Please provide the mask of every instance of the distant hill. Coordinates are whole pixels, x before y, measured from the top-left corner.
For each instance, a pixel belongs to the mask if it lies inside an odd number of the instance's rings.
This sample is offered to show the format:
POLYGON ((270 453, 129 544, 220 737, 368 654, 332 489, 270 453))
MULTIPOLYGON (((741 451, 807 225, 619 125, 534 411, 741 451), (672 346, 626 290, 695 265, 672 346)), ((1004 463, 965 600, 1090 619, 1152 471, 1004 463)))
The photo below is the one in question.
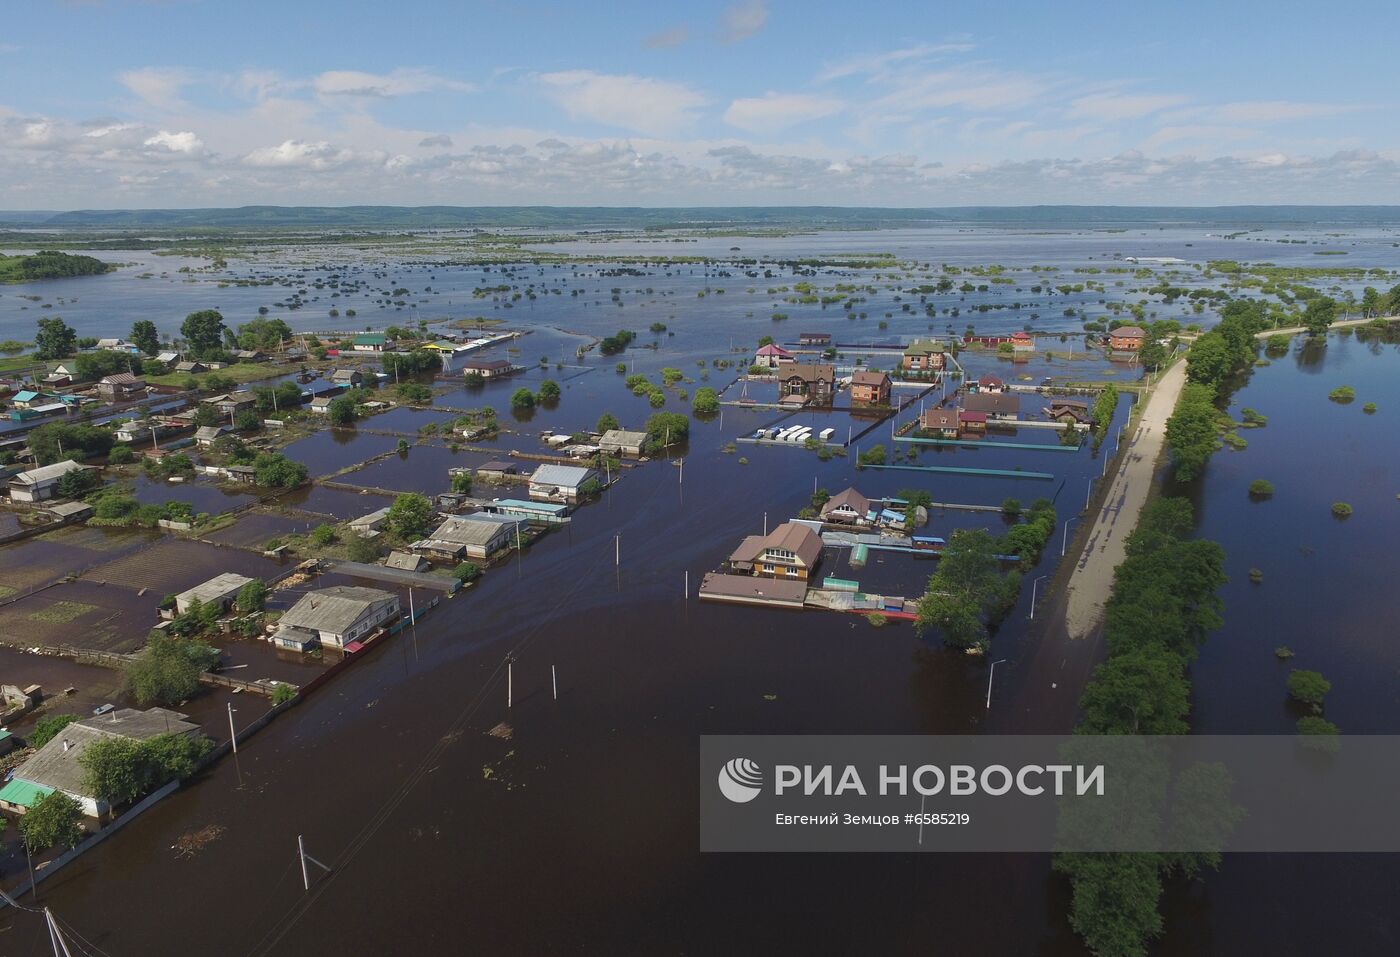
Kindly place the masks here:
POLYGON ((127 229, 132 228, 202 229, 239 228, 413 228, 420 229, 465 228, 601 229, 767 227, 818 228, 894 227, 938 223, 1043 225, 1194 224, 1222 226, 1316 224, 1354 225, 1400 223, 1400 206, 1241 206, 1195 207, 1073 206, 893 208, 869 207, 665 207, 451 206, 306 206, 250 206, 233 208, 117 210, 82 210, 52 213, 0 212, 0 224, 34 227, 127 229))

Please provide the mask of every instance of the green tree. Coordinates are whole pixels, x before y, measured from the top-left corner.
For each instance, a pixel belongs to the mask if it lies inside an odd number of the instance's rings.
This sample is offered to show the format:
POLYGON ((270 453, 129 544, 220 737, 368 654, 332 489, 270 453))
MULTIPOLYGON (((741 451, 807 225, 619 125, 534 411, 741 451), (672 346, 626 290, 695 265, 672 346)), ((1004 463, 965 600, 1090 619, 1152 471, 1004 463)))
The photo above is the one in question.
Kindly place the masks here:
POLYGON ((60 497, 77 499, 82 497, 93 489, 102 484, 100 473, 94 469, 82 469, 68 472, 59 478, 56 484, 56 492, 60 497))
POLYGON ((1328 297, 1320 296, 1309 300, 1302 318, 1302 323, 1310 335, 1315 337, 1324 335, 1335 319, 1336 313, 1336 302, 1328 297))
POLYGON ((1202 473, 1206 464, 1218 446, 1217 412, 1213 403, 1213 391, 1207 385, 1192 383, 1184 388, 1176 409, 1166 425, 1166 440, 1174 462, 1177 476, 1181 481, 1190 481, 1202 473))
POLYGON ((237 609, 242 613, 247 614, 264 610, 269 592, 268 586, 261 579, 253 579, 245 584, 239 591, 236 598, 237 609))
POLYGON ((330 424, 335 427, 342 427, 352 425, 357 419, 357 408, 354 399, 346 395, 342 395, 331 400, 327 407, 327 414, 330 424))
POLYGON ((128 803, 173 779, 189 777, 212 748, 212 744, 207 737, 166 734, 142 741, 116 737, 105 738, 90 745, 78 759, 83 771, 83 786, 87 791, 114 805, 128 803))
POLYGON ((432 515, 432 505, 425 496, 415 493, 400 494, 391 506, 386 517, 386 525, 405 542, 421 538, 428 531, 432 515))
POLYGON ((1317 671, 1302 669, 1293 669, 1288 679, 1288 688, 1290 696, 1303 703, 1311 706, 1316 710, 1320 710, 1326 695, 1331 689, 1331 683, 1317 671))
POLYGON ((1073 887, 1070 921, 1072 927, 1083 938, 1090 952, 1101 957, 1141 957, 1147 953, 1146 942, 1160 934, 1163 922, 1157 906, 1162 890, 1160 859, 1157 855, 1112 853, 1096 854, 1073 853, 1057 855, 1054 865, 1056 870, 1070 877, 1073 887))
POLYGON ((961 529, 954 532, 941 555, 938 570, 929 580, 928 588, 918 604, 915 626, 920 633, 937 628, 946 641, 961 647, 975 647, 984 644, 987 634, 985 621, 1006 599, 1009 580, 1001 574, 996 540, 984 530, 961 529))
POLYGON ((1189 686, 1180 656, 1158 645, 1148 645, 1124 654, 1114 655, 1097 667, 1079 703, 1083 714, 1080 728, 1089 734, 1141 734, 1164 735, 1186 734, 1189 730, 1186 718, 1190 711, 1189 686))
POLYGON ((697 415, 711 415, 720 411, 720 403, 716 390, 709 387, 701 387, 695 392, 692 404, 692 411, 697 415))
POLYGON ((137 347, 147 356, 155 356, 160 350, 159 333, 153 321, 145 319, 136 321, 133 325, 129 336, 131 343, 137 347))
POLYGON ((225 327, 222 315, 216 310, 202 310, 187 315, 181 326, 181 333, 191 354, 199 358, 221 351, 225 327))
POLYGON ((605 412, 600 417, 597 423, 595 431, 602 433, 612 430, 617 430, 621 428, 619 421, 611 412, 605 412))
POLYGON ((70 724, 81 719, 82 715, 72 714, 58 714, 45 716, 37 721, 34 729, 27 737, 27 744, 31 747, 36 749, 41 748, 56 736, 70 724))
POLYGON ((176 704, 190 697, 198 688, 200 674, 217 660, 218 652, 201 642, 153 632, 144 651, 125 665, 127 684, 138 704, 144 707, 153 704, 167 706, 176 704))
POLYGON ((18 826, 26 844, 33 853, 55 847, 75 847, 84 835, 80 824, 82 817, 82 808, 78 802, 61 791, 55 791, 38 799, 32 807, 19 819, 18 826))
POLYGON ((644 427, 647 437, 643 445, 643 452, 649 455, 659 453, 670 445, 684 441, 688 436, 690 422, 688 417, 680 413, 658 412, 651 415, 647 420, 644 427))
POLYGON ((473 484, 473 479, 471 473, 464 471, 460 471, 452 474, 451 481, 451 491, 456 493, 467 494, 471 492, 473 484))
POLYGON ((279 348, 284 340, 292 337, 292 331, 286 322, 278 318, 269 319, 259 317, 239 326, 236 337, 237 343, 240 349, 271 351, 279 348))
POLYGON ((536 397, 528 388, 520 387, 511 395, 511 405, 513 409, 521 410, 534 409, 536 402, 536 397))
POLYGON ((77 333, 59 317, 40 318, 37 322, 38 329, 35 338, 35 356, 41 360, 56 360, 72 355, 77 349, 77 333))
POLYGON ((541 382, 538 392, 538 400, 543 403, 555 402, 560 398, 561 392, 559 385, 555 381, 547 379, 541 382))

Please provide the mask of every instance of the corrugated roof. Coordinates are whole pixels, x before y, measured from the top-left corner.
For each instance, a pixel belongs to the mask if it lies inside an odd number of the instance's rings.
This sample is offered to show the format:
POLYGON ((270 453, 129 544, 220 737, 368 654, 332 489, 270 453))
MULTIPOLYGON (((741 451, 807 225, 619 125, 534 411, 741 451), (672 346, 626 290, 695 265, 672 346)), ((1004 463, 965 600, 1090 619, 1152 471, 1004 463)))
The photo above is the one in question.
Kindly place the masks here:
POLYGON ((450 517, 429 535, 427 540, 431 542, 446 542, 451 544, 485 546, 502 533, 502 528, 507 527, 512 531, 521 523, 517 521, 503 516, 491 516, 484 514, 473 513, 468 515, 450 517))
POLYGON ((610 444, 628 447, 639 447, 643 445, 647 437, 647 433, 643 431, 632 431, 615 429, 604 432, 600 439, 600 444, 610 444))
POLYGON ((169 733, 187 735, 199 732, 198 726, 185 720, 185 715, 162 708, 153 708, 144 712, 131 709, 120 709, 103 716, 86 719, 69 725, 16 770, 14 778, 75 794, 91 796, 83 786, 84 770, 79 762, 82 754, 96 742, 112 738, 125 738, 145 740, 169 733))
POLYGON ((578 488, 594 474, 592 469, 548 463, 539 465, 531 476, 532 484, 546 485, 567 488, 578 488))
POLYGON ((236 593, 245 585, 254 579, 231 572, 224 572, 177 595, 177 602, 190 602, 196 599, 203 603, 220 600, 236 593))
POLYGON ((395 600, 395 595, 382 590, 355 586, 335 586, 308 593, 281 617, 280 625, 333 634, 342 634, 352 626, 366 611, 379 602, 395 600))
POLYGON ((1133 326, 1123 326, 1109 331, 1110 336, 1122 338, 1144 338, 1147 334, 1145 330, 1139 327, 1133 326))
POLYGON ((955 429, 959 422, 957 409, 926 409, 923 415, 922 428, 927 430, 944 429, 955 429))
POLYGON ((53 793, 53 788, 18 779, 14 779, 0 789, 0 801, 31 809, 38 800, 53 793))
POLYGON ((820 537, 805 525, 789 522, 778 526, 766 536, 747 536, 731 556, 731 562, 753 562, 769 549, 778 549, 793 553, 807 568, 813 566, 821 553, 822 543, 820 537))
POLYGON ((70 472, 87 468, 76 461, 69 460, 64 461, 17 474, 11 479, 12 483, 16 482, 26 485, 33 485, 43 482, 57 479, 70 472))

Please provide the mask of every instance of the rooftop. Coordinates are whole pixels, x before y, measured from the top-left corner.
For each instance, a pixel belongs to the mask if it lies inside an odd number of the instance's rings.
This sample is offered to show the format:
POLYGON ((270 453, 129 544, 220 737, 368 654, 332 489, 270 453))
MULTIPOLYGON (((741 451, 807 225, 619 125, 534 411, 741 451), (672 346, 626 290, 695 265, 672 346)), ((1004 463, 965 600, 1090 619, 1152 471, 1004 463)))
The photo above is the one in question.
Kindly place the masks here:
POLYGON ((588 468, 546 463, 539 465, 531 476, 531 484, 547 485, 568 488, 577 488, 594 475, 593 470, 588 468))
POLYGON ((428 536, 427 541, 444 542, 457 545, 467 545, 486 546, 501 533, 502 527, 509 526, 513 528, 519 525, 518 521, 501 516, 491 516, 480 512, 467 515, 450 517, 428 536))
POLYGON ((70 459, 65 461, 22 472, 12 478, 10 482, 28 485, 34 485, 39 483, 57 479, 70 472, 88 468, 70 459))
POLYGON ((873 386, 880 386, 888 382, 889 378, 888 374, 884 372, 876 370, 860 370, 853 373, 852 378, 852 383, 855 384, 873 386))
POLYGON ((202 603, 217 601, 236 593, 245 585, 254 579, 231 572, 224 572, 177 595, 177 602, 191 602, 197 599, 202 603))
POLYGON ((821 552, 822 544, 820 537, 807 526, 793 522, 788 522, 780 525, 765 536, 747 536, 731 556, 732 562, 753 562, 770 549, 780 550, 792 553, 807 567, 814 565, 821 552))
POLYGON ((198 726, 185 720, 185 715, 162 708, 153 708, 145 712, 132 709, 119 709, 99 717, 89 718, 69 725, 16 770, 15 777, 31 783, 76 794, 87 794, 83 785, 84 771, 79 760, 84 752, 95 743, 111 738, 145 740, 169 733, 186 735, 198 732, 198 726))
POLYGON ((1020 409, 1020 401, 1019 396, 1008 394, 974 393, 964 397, 963 407, 968 411, 1001 414, 1018 413, 1020 409))
POLYGON ((1136 326, 1124 326, 1110 330, 1110 336, 1120 338, 1145 338, 1147 334, 1145 330, 1136 326))
POLYGON ((343 633, 375 603, 396 599, 393 594, 382 590, 356 586, 335 586, 307 593, 281 617, 280 626, 337 634, 343 633))
POLYGON ((905 347, 904 352, 907 355, 924 355, 938 353, 942 353, 946 351, 945 346, 940 342, 933 340, 916 340, 905 347))
POLYGON ((844 490, 831 497, 822 508, 822 516, 834 510, 843 506, 847 507, 863 516, 870 510, 870 500, 852 487, 844 490))
POLYGON ((618 429, 604 431, 599 442, 627 446, 640 446, 644 444, 648 434, 643 431, 633 431, 618 429))

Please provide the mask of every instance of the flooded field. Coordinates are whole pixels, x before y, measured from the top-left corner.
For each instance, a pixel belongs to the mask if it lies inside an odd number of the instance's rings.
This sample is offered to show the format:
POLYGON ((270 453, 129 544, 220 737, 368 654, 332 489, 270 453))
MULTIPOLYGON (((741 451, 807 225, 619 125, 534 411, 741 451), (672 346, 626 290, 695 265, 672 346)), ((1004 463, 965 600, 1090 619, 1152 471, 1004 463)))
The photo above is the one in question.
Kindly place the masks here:
MULTIPOLYGON (((736 406, 692 423, 689 439, 622 476, 600 500, 354 664, 252 742, 45 885, 45 900, 113 953, 160 952, 173 940, 199 940, 207 953, 405 952, 461 939, 486 952, 721 953, 732 951, 1083 953, 1065 921, 1067 889, 1043 857, 698 855, 696 739, 705 732, 964 732, 985 728, 1054 731, 1042 714, 1050 690, 1023 681, 1039 635, 1029 621, 1033 580, 1045 590, 1133 402, 1125 395, 1103 447, 1058 451, 1056 432, 1020 425, 956 447, 894 442, 890 426, 842 412, 802 411, 786 420, 851 436, 853 448, 824 461, 810 450, 739 443, 784 413, 736 406), (817 488, 880 497, 915 487, 941 503, 999 508, 1005 499, 1054 501, 1058 529, 983 660, 920 638, 903 622, 876 628, 859 616, 700 604, 694 588, 745 537, 797 515, 817 488), (336 874, 303 897, 292 855, 297 834, 336 874), (180 835, 214 823, 228 835, 189 860, 169 850, 180 835), (885 445, 889 469, 857 469, 855 450, 885 445), (470 901, 458 924, 444 930, 442 901, 470 901), (162 902, 161 920, 134 920, 155 894, 162 902), (512 659, 513 707, 506 708, 506 659, 512 659), (998 919, 974 920, 995 893, 998 919)), ((873 269, 823 266, 818 282, 860 284, 857 307, 783 302, 797 274, 747 275, 739 264, 647 264, 621 276, 596 266, 393 264, 392 280, 424 292, 409 309, 381 309, 368 291, 335 300, 361 309, 343 328, 429 316, 486 313, 532 332, 481 354, 529 367, 517 376, 436 396, 435 406, 494 409, 506 432, 485 447, 540 453, 539 432, 590 430, 605 411, 637 429, 656 408, 623 386, 627 374, 685 373, 660 408, 688 413, 695 388, 729 386, 763 334, 788 343, 808 328, 860 343, 963 330, 1061 332, 1082 350, 1081 323, 1172 269, 1104 275, 1115 254, 1177 256, 1195 263, 1252 253, 1240 244, 1177 229, 1060 237, 852 234, 724 243, 778 252, 888 249, 930 263, 1002 260, 1017 267, 1011 282, 940 300, 936 319, 918 309, 911 276, 878 280, 873 269), (513 391, 559 382, 559 402, 512 411, 513 391), (575 350, 622 327, 639 333, 623 355, 575 350), (1094 275, 1105 290, 1030 292, 1094 275), (472 294, 505 282, 522 297, 472 294)), ((1194 670, 1196 729, 1289 731, 1293 721, 1274 648, 1284 644, 1335 682, 1327 714, 1347 731, 1388 730, 1398 719, 1387 555, 1400 511, 1393 422, 1400 405, 1395 350, 1334 336, 1321 357, 1299 349, 1259 370, 1233 400, 1270 417, 1242 452, 1220 451, 1193 495, 1203 536, 1221 541, 1230 560, 1225 629, 1212 636, 1194 670), (1245 488, 1256 477, 1276 483, 1273 500, 1251 501, 1245 488), (1351 406, 1329 404, 1325 393, 1343 383, 1358 390, 1351 406), (1349 521, 1330 516, 1337 499, 1356 507, 1349 521)), ((130 534, 72 529, 0 551, 5 583, 34 588, 84 568, 80 578, 0 609, 0 629, 46 635, 151 620, 160 597, 227 569, 272 578, 283 568, 247 550, 315 523, 306 513, 348 519, 388 505, 391 498, 314 485, 245 515, 206 544, 130 534)), ((1368 886, 1355 888, 1338 863, 1232 861, 1203 885, 1173 886, 1163 954, 1315 951, 1394 934, 1394 860, 1357 865, 1368 886), (1307 918, 1314 890, 1304 866, 1347 890, 1326 892, 1327 921, 1307 918)), ((192 302, 247 315, 277 292, 133 278, 126 270, 92 281, 71 316, 101 326, 89 294, 120 310, 149 306, 176 316, 192 302)), ((401 409, 294 441, 284 451, 321 478, 395 449, 399 438, 457 413, 401 409)), ((447 468, 488 458, 432 440, 336 478, 346 484, 431 493, 448 489, 447 468)), ((1057 354, 1017 364, 984 350, 959 356, 970 377, 992 372, 1009 382, 1138 381, 1139 368, 1082 352, 1072 359, 1057 354)), ((879 551, 857 570, 846 549, 826 547, 819 570, 888 594, 920 594, 935 561, 879 551)), ((305 681, 329 662, 280 656, 261 641, 228 641, 224 661, 239 676, 305 681)), ((366 269, 338 249, 316 265, 250 261, 229 269, 293 279, 366 269)), ((946 537, 959 528, 1005 529, 1001 512, 934 507, 925 534, 946 537)), ((1350 246, 1355 264, 1392 265, 1376 236, 1350 246)), ((1155 316, 1211 323, 1184 299, 1151 305, 1155 316)), ((287 607, 305 589, 347 580, 334 575, 273 594, 273 608, 287 607)), ((577 248, 643 255, 656 248, 631 239, 577 248)), ((308 311, 285 314, 295 328, 324 329, 335 321, 308 311)), ((207 694, 193 704, 211 727, 228 698, 207 694)), ((1269 245, 1269 256, 1314 265, 1310 252, 1269 245)), ((1044 400, 1026 393, 1021 415, 1038 419, 1044 400)), ((30 322, 4 297, 0 321, 30 322)), ((1182 266, 1182 285, 1210 284, 1182 266)))

